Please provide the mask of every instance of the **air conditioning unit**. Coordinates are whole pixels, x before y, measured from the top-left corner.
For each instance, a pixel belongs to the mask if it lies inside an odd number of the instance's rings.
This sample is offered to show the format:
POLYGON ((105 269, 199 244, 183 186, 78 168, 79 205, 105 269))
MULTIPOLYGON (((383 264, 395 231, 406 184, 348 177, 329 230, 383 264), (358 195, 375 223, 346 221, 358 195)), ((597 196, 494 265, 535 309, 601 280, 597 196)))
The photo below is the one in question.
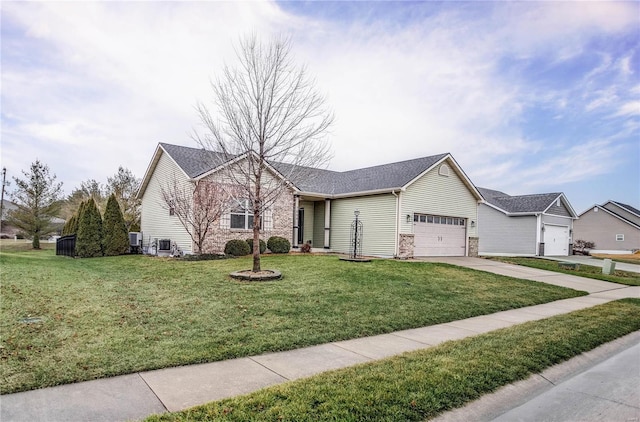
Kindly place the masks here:
POLYGON ((142 236, 140 232, 129 232, 129 236, 130 246, 140 247, 142 240, 142 236))

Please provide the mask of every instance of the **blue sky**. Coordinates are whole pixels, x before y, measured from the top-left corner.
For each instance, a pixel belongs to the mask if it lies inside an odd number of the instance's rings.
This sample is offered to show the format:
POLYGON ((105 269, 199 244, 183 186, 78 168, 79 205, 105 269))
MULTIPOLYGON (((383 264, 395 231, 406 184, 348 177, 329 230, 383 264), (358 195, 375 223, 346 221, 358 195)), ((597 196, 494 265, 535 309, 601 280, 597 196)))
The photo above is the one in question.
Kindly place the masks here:
POLYGON ((10 176, 16 176, 37 158, 49 165, 68 193, 88 178, 104 181, 122 165, 142 177, 158 141, 196 147, 189 134, 199 128, 194 104, 211 100, 210 79, 215 78, 224 63, 233 63, 233 45, 241 36, 254 32, 265 39, 278 34, 291 35, 296 61, 307 66, 337 119, 329 137, 334 154, 329 169, 346 170, 450 151, 476 185, 515 194, 564 191, 578 213, 609 198, 640 208, 640 2, 92 2, 1 2, 1 161, 10 176))

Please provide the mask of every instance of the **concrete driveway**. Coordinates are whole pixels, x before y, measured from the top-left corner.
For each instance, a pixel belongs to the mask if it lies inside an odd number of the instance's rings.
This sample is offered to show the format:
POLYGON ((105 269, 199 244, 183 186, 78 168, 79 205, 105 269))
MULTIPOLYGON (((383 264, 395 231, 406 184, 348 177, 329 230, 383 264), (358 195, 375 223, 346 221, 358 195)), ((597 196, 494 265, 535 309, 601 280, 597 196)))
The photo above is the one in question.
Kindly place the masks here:
MULTIPOLYGON (((564 257, 545 257, 545 259, 548 259, 565 262, 572 262, 587 265, 594 266, 602 268, 604 264, 604 260, 589 256, 575 255, 564 257)), ((619 270, 640 273, 640 264, 633 264, 618 262, 616 262, 616 269, 619 270)))
MULTIPOLYGON (((594 293, 614 292, 620 289, 630 289, 630 287, 614 283, 545 270, 505 263, 498 261, 480 258, 466 257, 428 257, 415 259, 426 262, 437 262, 450 264, 512 277, 537 281, 587 292, 591 294, 594 293)), ((638 293, 633 297, 640 297, 640 287, 637 287, 638 293)))

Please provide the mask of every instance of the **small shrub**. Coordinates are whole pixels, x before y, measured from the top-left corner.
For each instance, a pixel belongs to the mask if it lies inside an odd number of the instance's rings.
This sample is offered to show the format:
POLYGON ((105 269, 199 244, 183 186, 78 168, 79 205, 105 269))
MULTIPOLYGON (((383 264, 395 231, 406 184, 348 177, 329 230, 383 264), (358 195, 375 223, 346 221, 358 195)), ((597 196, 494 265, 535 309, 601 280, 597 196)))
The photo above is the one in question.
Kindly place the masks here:
MULTIPOLYGON (((259 239, 259 248, 260 254, 262 254, 266 251, 267 247, 266 243, 261 239, 259 239)), ((253 253, 253 240, 254 239, 250 238, 246 240, 246 243, 249 245, 250 253, 253 253)))
POLYGON ((595 248, 595 243, 592 241, 588 241, 577 239, 579 240, 575 240, 573 246, 574 252, 577 252, 583 255, 588 255, 590 250, 595 248))
POLYGON ((305 243, 300 247, 300 251, 303 253, 310 253, 311 249, 311 244, 309 243, 305 243))
POLYGON ((225 246, 224 253, 231 256, 245 256, 251 253, 249 246, 246 241, 238 239, 234 239, 227 242, 225 246))
POLYGON ((291 245, 289 241, 282 237, 277 236, 273 236, 268 239, 267 244, 268 249, 273 253, 287 253, 291 250, 291 245))

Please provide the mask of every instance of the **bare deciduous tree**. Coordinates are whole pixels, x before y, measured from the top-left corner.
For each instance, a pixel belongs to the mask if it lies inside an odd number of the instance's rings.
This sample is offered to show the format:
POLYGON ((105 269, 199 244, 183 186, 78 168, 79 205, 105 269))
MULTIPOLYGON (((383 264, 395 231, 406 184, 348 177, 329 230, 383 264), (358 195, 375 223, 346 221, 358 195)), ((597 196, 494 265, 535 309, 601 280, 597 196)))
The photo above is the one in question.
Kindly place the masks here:
POLYGON ((191 238, 196 246, 198 255, 203 253, 204 243, 208 234, 214 225, 226 211, 226 207, 229 202, 229 196, 227 192, 220 184, 205 180, 181 184, 174 178, 161 188, 163 207, 176 216, 191 238))
POLYGON ((318 93, 304 66, 296 67, 291 59, 291 43, 289 39, 278 38, 265 45, 255 35, 240 40, 236 53, 239 64, 235 67, 225 66, 219 79, 212 83, 216 112, 215 117, 204 103, 197 104, 197 112, 206 132, 202 135, 195 132, 194 138, 203 148, 224 153, 216 156, 231 156, 240 158, 235 164, 228 167, 227 175, 241 190, 242 199, 248 200, 253 212, 253 271, 260 271, 260 259, 259 242, 261 216, 281 195, 289 183, 302 180, 310 167, 320 167, 326 164, 330 158, 329 147, 325 137, 334 119, 332 112, 325 107, 325 98, 318 93))

